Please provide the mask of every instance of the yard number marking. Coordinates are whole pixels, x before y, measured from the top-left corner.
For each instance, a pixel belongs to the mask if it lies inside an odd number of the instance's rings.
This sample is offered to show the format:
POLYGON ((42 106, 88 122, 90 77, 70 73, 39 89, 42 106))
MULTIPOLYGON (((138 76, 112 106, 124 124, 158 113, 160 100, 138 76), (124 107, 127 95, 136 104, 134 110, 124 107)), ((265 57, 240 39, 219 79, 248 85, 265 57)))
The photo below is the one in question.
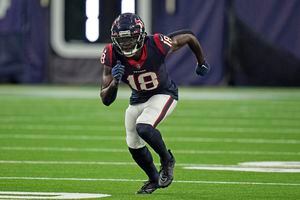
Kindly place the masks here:
POLYGON ((8 191, 0 191, 0 199, 25 199, 29 200, 36 199, 82 199, 97 198, 108 197, 112 195, 105 194, 101 194, 81 193, 64 193, 44 192, 26 192, 8 191))

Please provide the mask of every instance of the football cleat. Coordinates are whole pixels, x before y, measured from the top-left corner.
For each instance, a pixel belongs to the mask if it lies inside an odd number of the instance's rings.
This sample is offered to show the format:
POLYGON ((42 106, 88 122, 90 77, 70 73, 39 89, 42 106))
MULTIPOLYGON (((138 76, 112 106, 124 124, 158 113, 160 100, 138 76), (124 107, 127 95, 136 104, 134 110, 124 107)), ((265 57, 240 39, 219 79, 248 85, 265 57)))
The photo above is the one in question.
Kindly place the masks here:
POLYGON ((175 165, 175 159, 173 155, 170 150, 168 150, 171 156, 171 159, 165 164, 161 165, 161 169, 159 173, 159 179, 158 183, 159 187, 163 188, 167 187, 172 183, 173 179, 173 173, 175 165))
POLYGON ((154 182, 149 180, 147 181, 146 181, 142 187, 135 193, 138 194, 150 194, 155 191, 155 190, 159 188, 159 184, 158 186, 157 182, 154 182))

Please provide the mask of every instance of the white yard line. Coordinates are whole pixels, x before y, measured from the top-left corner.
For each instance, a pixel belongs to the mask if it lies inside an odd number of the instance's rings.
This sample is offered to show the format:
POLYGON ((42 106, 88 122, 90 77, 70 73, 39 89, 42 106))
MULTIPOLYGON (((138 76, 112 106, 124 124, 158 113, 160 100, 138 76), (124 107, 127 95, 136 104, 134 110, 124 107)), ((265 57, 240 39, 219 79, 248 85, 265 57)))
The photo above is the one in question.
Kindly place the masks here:
MULTIPOLYGON (((108 165, 119 166, 136 165, 136 163, 132 162, 111 162, 93 161, 30 161, 12 160, 0 160, 0 163, 3 164, 21 164, 40 165, 108 165)), ((182 165, 183 166, 191 166, 189 165, 182 165)), ((180 163, 178 166, 182 166, 181 165, 180 163)))
MULTIPOLYGON (((104 165, 121 166, 134 165, 135 167, 136 163, 134 162, 124 162, 102 161, 54 161, 32 160, 0 160, 0 164, 19 164, 40 165, 104 165)), ((269 168, 274 168, 283 169, 281 168, 290 169, 300 169, 300 162, 298 161, 262 161, 258 162, 246 162, 238 163, 239 168, 248 167, 269 168)), ((238 165, 229 165, 211 164, 207 164, 185 163, 176 163, 177 168, 178 167, 235 167, 238 165)), ((155 165, 159 165, 161 163, 155 163, 155 165)))
MULTIPOLYGON (((269 139, 255 138, 257 139, 251 138, 214 138, 192 137, 166 137, 166 141, 175 142, 181 142, 204 143, 239 143, 262 144, 300 144, 300 140, 292 139, 269 139)), ((124 141, 125 139, 125 135, 124 137, 116 136, 97 136, 75 135, 56 135, 50 134, 52 135, 38 134, 2 134, 1 133, 0 138, 5 139, 19 139, 42 140, 90 140, 95 141, 93 140, 106 141, 124 141)))
MULTIPOLYGON (((134 162, 116 162, 96 161, 34 161, 26 160, 28 161, 22 160, 0 160, 0 164, 17 164, 40 165, 102 165, 121 166, 126 166, 130 165, 134 166, 138 165, 134 162)), ((205 166, 214 166, 216 167, 225 166, 223 165, 210 164, 210 165, 205 164, 181 163, 176 163, 176 166, 179 167, 186 167, 205 166)), ((156 166, 160 165, 160 163, 155 163, 156 166)))
MULTIPOLYGON (((97 181, 118 182, 142 182, 146 180, 134 179, 123 179, 103 178, 64 178, 58 177, 54 178, 50 177, 0 177, 0 180, 43 180, 64 181, 97 181)), ((215 181, 195 180, 175 180, 174 183, 180 183, 201 184, 216 184, 237 185, 260 185, 281 186, 300 186, 300 183, 288 183, 268 182, 238 182, 232 181, 234 182, 228 181, 215 181)))
MULTIPOLYGON (((124 149, 102 148, 76 148, 68 147, 70 148, 58 147, 24 147, 18 146, 14 147, 8 146, 1 146, 0 150, 13 151, 48 151, 69 152, 98 152, 119 153, 128 153, 128 150, 124 148, 124 149)), ((201 150, 174 150, 175 153, 180 154, 217 154, 221 155, 225 154, 240 155, 296 155, 296 156, 300 155, 300 152, 280 152, 258 151, 239 151, 213 150, 209 151, 201 150)))
MULTIPOLYGON (((265 134, 263 133, 269 134, 269 133, 273 134, 277 133, 284 134, 300 134, 300 128, 278 128, 274 129, 273 127, 268 128, 254 127, 205 127, 197 126, 199 127, 189 126, 181 126, 183 125, 177 126, 173 125, 171 126, 165 126, 161 129, 175 132, 179 132, 183 133, 188 132, 204 132, 209 133, 207 132, 224 133, 230 132, 239 133, 258 133, 265 134)), ((82 131, 84 132, 89 131, 110 132, 108 131, 121 132, 125 132, 125 128, 122 126, 110 126, 88 125, 84 126, 80 125, 58 125, 36 124, 30 124, 19 126, 14 125, 16 124, 0 124, 0 130, 32 130, 41 131, 45 130, 66 131, 82 131)))
MULTIPOLYGON (((287 162, 281 161, 282 162, 274 161, 270 162, 269 160, 264 162, 247 162, 239 163, 235 165, 229 165, 209 164, 205 164, 177 163, 176 166, 179 167, 183 167, 183 169, 192 170, 200 170, 221 171, 232 171, 253 172, 276 173, 300 173, 300 162, 294 161, 287 162)), ((87 161, 37 161, 5 160, 0 160, 0 164, 4 164, 35 165, 100 165, 123 166, 136 166, 136 163, 132 162, 121 162, 87 161)), ((159 166, 159 163, 155 163, 155 165, 159 166)))
MULTIPOLYGON (((176 166, 179 167, 183 167, 183 169, 192 170, 228 171, 256 172, 273 173, 300 173, 300 162, 296 161, 291 161, 287 162, 283 161, 265 161, 263 162, 247 162, 239 163, 236 165, 231 165, 209 164, 203 164, 181 163, 177 163, 176 166)), ((133 162, 116 162, 94 161, 39 161, 9 160, 0 160, 0 164, 14 164, 25 165, 23 164, 30 165, 101 165, 122 166, 133 166, 137 165, 133 162)), ((159 163, 155 163, 155 165, 159 166, 159 163)))
POLYGON ((220 171, 232 171, 249 172, 256 172, 275 173, 300 173, 300 169, 298 168, 281 168, 263 167, 246 167, 240 166, 236 165, 238 166, 196 166, 184 167, 184 169, 193 170, 201 170, 220 171))
POLYGON ((183 167, 184 169, 193 170, 205 170, 224 171, 236 171, 251 172, 255 172, 276 173, 300 173, 300 162, 296 161, 291 161, 287 162, 283 161, 257 161, 255 162, 247 162, 239 163, 236 165, 201 165, 189 166, 183 167))
POLYGON ((292 139, 274 139, 250 138, 211 138, 193 137, 173 137, 169 138, 166 138, 167 141, 186 142, 214 143, 239 143, 258 144, 300 144, 300 140, 292 139))
POLYGON ((0 129, 5 130, 58 130, 81 131, 108 131, 125 132, 125 128, 121 126, 101 126, 89 125, 85 126, 79 125, 57 125, 37 124, 29 124, 25 125, 17 126, 14 124, 8 125, 10 124, 0 124, 0 129))

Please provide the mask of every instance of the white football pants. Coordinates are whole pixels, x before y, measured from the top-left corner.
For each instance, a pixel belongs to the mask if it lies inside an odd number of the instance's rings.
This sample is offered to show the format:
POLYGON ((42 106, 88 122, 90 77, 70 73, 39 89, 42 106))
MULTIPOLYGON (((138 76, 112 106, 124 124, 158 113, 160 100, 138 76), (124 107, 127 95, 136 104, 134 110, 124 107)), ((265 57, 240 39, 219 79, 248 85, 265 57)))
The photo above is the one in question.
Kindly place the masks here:
POLYGON ((149 124, 153 126, 154 128, 168 116, 170 115, 176 106, 177 101, 173 99, 170 95, 158 94, 151 97, 147 102, 139 104, 133 105, 129 105, 127 109, 126 108, 125 120, 126 136, 126 140, 128 147, 135 149, 141 148, 145 146, 145 142, 143 140, 138 134, 136 130, 136 124, 140 123, 149 124))

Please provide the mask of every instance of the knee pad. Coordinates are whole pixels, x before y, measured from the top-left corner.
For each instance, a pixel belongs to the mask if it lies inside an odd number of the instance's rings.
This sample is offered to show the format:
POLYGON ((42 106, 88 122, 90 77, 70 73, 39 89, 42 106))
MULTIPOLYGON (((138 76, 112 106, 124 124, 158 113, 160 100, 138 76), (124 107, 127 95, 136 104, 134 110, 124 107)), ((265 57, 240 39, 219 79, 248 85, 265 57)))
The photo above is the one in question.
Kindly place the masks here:
POLYGON ((139 136, 133 136, 127 135, 126 140, 127 146, 132 149, 138 149, 144 147, 145 147, 146 144, 145 143, 139 136))
POLYGON ((136 129, 139 136, 146 141, 149 141, 146 139, 150 139, 153 135, 155 133, 155 129, 152 125, 148 124, 139 123, 136 125, 136 129))

